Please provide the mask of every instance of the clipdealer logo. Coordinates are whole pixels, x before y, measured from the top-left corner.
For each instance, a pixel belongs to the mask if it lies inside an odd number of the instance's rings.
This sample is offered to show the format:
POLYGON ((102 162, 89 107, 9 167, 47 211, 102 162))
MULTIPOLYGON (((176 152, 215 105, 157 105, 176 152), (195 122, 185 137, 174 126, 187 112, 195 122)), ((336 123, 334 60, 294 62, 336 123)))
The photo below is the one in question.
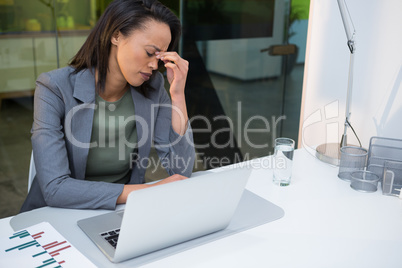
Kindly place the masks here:
POLYGON ((306 132, 309 128, 318 123, 325 123, 324 129, 325 133, 325 143, 339 143, 339 121, 338 123, 339 115, 339 99, 324 106, 323 111, 322 109, 318 109, 309 115, 303 122, 301 131, 302 131, 301 135, 302 139, 301 138, 302 145, 310 154, 316 157, 316 153, 315 149, 308 145, 306 141, 306 132))
MULTIPOLYGON (((184 134, 184 136, 179 136, 174 140, 170 140, 163 144, 159 143, 154 145, 158 149, 163 149, 171 147, 175 145, 183 139, 196 149, 214 148, 219 149, 239 147, 245 145, 251 148, 258 149, 268 148, 270 142, 274 143, 278 127, 281 121, 286 120, 286 116, 272 116, 268 118, 258 114, 251 116, 247 118, 243 118, 242 111, 242 102, 237 102, 237 109, 236 118, 231 118, 225 115, 220 115, 210 119, 204 116, 198 115, 188 119, 190 126, 193 122, 200 121, 204 127, 200 128, 192 129, 184 134), (194 144, 192 137, 192 133, 208 133, 210 138, 209 141, 202 144, 194 144), (226 121, 228 127, 223 127, 213 130, 213 123, 221 123, 226 121), (255 132, 266 137, 257 142, 251 138, 255 132), (218 135, 226 132, 228 135, 228 139, 224 141, 217 139, 218 135)), ((87 143, 78 140, 74 135, 72 128, 72 123, 75 117, 80 116, 79 112, 87 109, 91 109, 98 113, 100 119, 105 118, 105 110, 114 111, 116 107, 112 104, 106 105, 101 102, 98 106, 95 104, 83 104, 75 107, 68 112, 65 119, 65 134, 70 143, 77 147, 84 148, 105 147, 110 146, 119 148, 119 159, 126 157, 125 151, 128 148, 138 148, 151 141, 155 126, 158 114, 165 114, 172 111, 178 113, 180 119, 184 125, 185 116, 181 113, 179 109, 169 104, 155 104, 151 105, 150 115, 151 121, 149 122, 140 116, 136 115, 125 118, 121 116, 109 116, 108 123, 114 125, 117 121, 119 125, 118 133, 108 133, 109 140, 107 142, 106 129, 106 122, 100 123, 99 134, 99 141, 87 143), (125 136, 125 124, 133 120, 137 123, 137 128, 141 126, 142 134, 139 141, 133 144, 128 141, 125 136), (115 138, 118 134, 119 138, 116 145, 115 138)), ((234 160, 227 157, 211 157, 203 155, 203 153, 197 153, 197 158, 205 165, 209 164, 217 167, 229 164, 234 160)), ((235 163, 241 162, 241 155, 235 155, 235 163)), ((250 153, 245 153, 243 160, 250 160, 250 153)), ((187 165, 186 161, 176 159, 175 163, 181 163, 187 165)), ((147 164, 147 160, 142 163, 147 164)))

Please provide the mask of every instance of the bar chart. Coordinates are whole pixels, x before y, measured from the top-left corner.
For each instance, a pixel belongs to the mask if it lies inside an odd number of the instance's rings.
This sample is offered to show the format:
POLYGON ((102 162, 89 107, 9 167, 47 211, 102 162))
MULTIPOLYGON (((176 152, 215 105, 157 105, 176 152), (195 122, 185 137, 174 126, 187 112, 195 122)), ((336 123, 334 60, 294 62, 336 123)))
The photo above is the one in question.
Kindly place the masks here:
POLYGON ((74 247, 59 233, 47 222, 44 222, 30 227, 25 230, 18 231, 9 236, 0 239, 0 267, 29 267, 40 268, 44 267, 49 268, 57 268, 62 267, 66 268, 71 267, 95 267, 91 262, 74 247))

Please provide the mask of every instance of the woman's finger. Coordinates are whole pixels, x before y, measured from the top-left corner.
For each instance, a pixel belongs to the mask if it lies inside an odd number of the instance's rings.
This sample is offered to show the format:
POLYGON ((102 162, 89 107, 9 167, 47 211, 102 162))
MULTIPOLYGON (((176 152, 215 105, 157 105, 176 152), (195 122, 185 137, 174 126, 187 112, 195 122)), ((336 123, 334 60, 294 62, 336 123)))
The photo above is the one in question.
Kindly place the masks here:
POLYGON ((188 65, 188 62, 182 58, 175 52, 158 52, 156 56, 157 58, 165 62, 168 61, 172 62, 177 65, 182 66, 188 65))

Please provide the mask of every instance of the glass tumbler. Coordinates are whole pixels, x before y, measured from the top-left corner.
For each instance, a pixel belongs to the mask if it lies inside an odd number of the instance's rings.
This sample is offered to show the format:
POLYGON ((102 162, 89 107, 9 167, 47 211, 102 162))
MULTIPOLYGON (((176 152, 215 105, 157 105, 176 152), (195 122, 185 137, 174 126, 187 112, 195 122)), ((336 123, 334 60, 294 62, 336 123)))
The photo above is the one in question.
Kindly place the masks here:
POLYGON ((294 150, 295 142, 289 138, 284 138, 283 137, 275 139, 274 161, 273 178, 274 184, 281 186, 287 186, 290 184, 292 172, 292 166, 294 150))

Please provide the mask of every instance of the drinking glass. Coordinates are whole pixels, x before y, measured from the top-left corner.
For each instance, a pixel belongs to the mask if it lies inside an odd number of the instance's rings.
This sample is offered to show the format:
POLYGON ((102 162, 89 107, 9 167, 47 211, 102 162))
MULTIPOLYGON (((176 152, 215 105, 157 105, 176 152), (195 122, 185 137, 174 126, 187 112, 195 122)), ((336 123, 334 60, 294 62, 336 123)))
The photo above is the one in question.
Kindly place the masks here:
POLYGON ((294 150, 295 142, 289 138, 284 138, 283 137, 275 139, 274 161, 273 180, 274 183, 280 186, 287 186, 290 184, 292 172, 292 166, 294 150))

